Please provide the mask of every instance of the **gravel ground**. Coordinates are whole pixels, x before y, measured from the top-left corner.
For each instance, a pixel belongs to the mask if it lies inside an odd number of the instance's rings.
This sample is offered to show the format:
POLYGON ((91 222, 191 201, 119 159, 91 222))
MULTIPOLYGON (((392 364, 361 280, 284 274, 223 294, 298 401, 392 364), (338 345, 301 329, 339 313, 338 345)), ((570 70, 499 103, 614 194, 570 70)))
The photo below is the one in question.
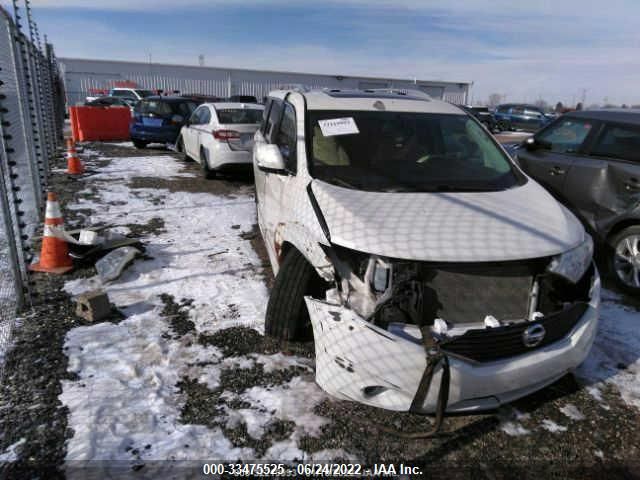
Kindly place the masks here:
MULTIPOLYGON (((607 388, 602 389, 602 399, 597 399, 568 375, 555 384, 510 406, 489 414, 446 418, 443 434, 432 440, 407 440, 381 431, 378 426, 392 427, 405 432, 427 431, 431 424, 428 417, 388 412, 348 402, 326 399, 315 407, 315 413, 330 420, 322 429, 320 436, 304 436, 298 446, 308 452, 338 448, 366 464, 406 461, 423 465, 428 472, 450 478, 606 478, 640 478, 640 417, 638 410, 626 405, 617 392, 607 388), (571 418, 565 413, 570 405, 574 405, 584 418, 571 418)), ((23 439, 18 462, 4 466, 6 478, 64 478, 60 468, 65 457, 65 440, 74 435, 67 426, 68 411, 58 401, 62 381, 75 379, 67 371, 67 358, 64 351, 64 337, 69 330, 84 323, 74 315, 71 299, 60 289, 66 279, 92 276, 96 271, 89 265, 63 278, 39 274, 33 275, 38 296, 34 310, 15 333, 15 347, 8 353, 4 377, 0 386, 0 453, 23 439)), ((261 455, 275 442, 288 438, 294 427, 292 421, 272 421, 258 441, 249 435, 244 424, 229 426, 223 414, 225 408, 244 408, 237 395, 222 395, 225 391, 239 394, 254 386, 278 386, 296 377, 312 378, 313 374, 301 366, 266 372, 262 364, 257 361, 252 368, 230 367, 222 371, 219 388, 213 389, 186 377, 177 386, 185 401, 181 416, 181 422, 220 428, 235 447, 250 447, 261 455)), ((313 359, 312 344, 290 344, 282 346, 251 329, 235 327, 206 335, 197 335, 197 342, 219 348, 225 357, 276 353, 284 349, 287 354, 313 359)), ((233 177, 208 181, 199 176, 195 178, 133 178, 129 184, 137 188, 165 188, 171 191, 212 192, 233 197, 239 192, 252 192, 250 179, 233 177)), ((192 307, 190 299, 162 295, 163 314, 170 322, 169 337, 178 338, 193 334, 194 326, 186 313, 192 307)), ((80 200, 77 192, 90 186, 91 175, 78 180, 57 173, 50 182, 63 204, 80 200)), ((138 152, 123 146, 95 144, 86 146, 110 157, 170 154, 164 151, 150 149, 138 152)), ((273 280, 258 231, 255 226, 252 231, 237 233, 250 241, 263 260, 262 268, 255 272, 270 286, 273 280)), ((133 236, 145 238, 162 232, 164 224, 160 217, 146 225, 128 225, 133 236)), ((89 211, 65 211, 68 226, 82 224, 89 211)), ((184 164, 188 171, 198 172, 198 164, 184 164)), ((111 322, 121 322, 122 316, 115 310, 111 322)), ((229 304, 228 315, 234 315, 234 306, 229 304)), ((109 160, 100 160, 96 166, 106 165, 109 160)))

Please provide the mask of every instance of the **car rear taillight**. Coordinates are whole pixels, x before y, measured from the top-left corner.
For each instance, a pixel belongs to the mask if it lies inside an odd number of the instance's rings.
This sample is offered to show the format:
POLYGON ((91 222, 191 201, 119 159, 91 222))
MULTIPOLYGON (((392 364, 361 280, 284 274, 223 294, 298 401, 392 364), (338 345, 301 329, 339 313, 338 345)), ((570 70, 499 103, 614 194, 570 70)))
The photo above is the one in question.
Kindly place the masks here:
POLYGON ((240 138, 240 132, 235 131, 231 130, 213 130, 212 133, 215 139, 220 140, 227 140, 236 139, 240 138))

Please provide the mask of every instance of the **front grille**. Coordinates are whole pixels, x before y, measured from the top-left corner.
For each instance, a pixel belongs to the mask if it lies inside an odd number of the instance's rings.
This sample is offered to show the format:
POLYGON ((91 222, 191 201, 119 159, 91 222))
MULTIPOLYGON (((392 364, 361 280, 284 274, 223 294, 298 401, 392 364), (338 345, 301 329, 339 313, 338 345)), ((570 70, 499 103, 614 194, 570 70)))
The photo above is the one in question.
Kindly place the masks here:
POLYGON ((441 343, 442 350, 460 357, 477 362, 489 362, 525 354, 555 342, 567 336, 582 317, 589 305, 585 302, 576 302, 570 307, 562 311, 551 314, 536 322, 523 322, 511 325, 494 328, 468 330, 465 334, 450 340, 441 343), (532 348, 525 346, 523 342, 523 334, 525 330, 535 324, 539 324, 543 326, 546 332, 544 337, 540 344, 532 348))
POLYGON ((530 294, 534 278, 545 266, 544 262, 535 261, 488 263, 424 265, 423 275, 424 283, 424 318, 427 324, 431 324, 435 318, 441 318, 453 325, 464 323, 482 322, 486 316, 490 315, 503 322, 525 319, 528 314, 530 294))

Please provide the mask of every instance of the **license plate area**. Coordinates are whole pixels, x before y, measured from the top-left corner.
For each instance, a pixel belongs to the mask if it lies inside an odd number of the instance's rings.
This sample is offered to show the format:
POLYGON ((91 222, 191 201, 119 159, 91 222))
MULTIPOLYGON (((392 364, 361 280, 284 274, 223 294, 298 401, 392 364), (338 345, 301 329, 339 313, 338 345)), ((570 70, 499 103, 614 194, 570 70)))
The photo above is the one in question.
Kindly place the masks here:
POLYGON ((147 117, 142 117, 142 122, 144 126, 155 127, 159 127, 163 125, 163 119, 161 118, 147 117))

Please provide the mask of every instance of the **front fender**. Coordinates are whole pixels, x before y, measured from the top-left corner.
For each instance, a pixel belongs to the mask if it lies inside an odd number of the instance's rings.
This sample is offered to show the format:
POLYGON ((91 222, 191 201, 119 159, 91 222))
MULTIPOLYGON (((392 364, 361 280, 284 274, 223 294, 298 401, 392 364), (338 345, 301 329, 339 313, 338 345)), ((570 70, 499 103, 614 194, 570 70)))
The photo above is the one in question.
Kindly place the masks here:
POLYGON ((318 238, 298 223, 293 222, 289 223, 279 223, 276 228, 275 235, 275 249, 280 263, 287 250, 287 244, 300 252, 315 269, 320 276, 327 281, 332 281, 334 278, 334 268, 331 262, 323 250, 320 246, 321 239, 318 238))

